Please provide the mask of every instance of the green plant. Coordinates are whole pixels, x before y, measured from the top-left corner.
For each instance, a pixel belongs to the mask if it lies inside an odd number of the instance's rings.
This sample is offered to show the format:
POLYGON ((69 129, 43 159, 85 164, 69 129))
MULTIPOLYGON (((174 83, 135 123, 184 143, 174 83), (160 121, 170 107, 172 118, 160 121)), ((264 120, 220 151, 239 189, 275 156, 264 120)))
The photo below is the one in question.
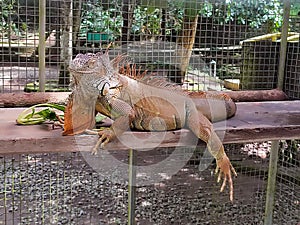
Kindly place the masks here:
POLYGON ((108 34, 110 35, 110 39, 113 40, 117 39, 121 34, 122 21, 122 17, 117 8, 110 8, 106 10, 104 10, 102 6, 97 4, 86 3, 83 10, 84 12, 82 16, 82 20, 80 28, 80 36, 85 36, 89 32, 103 33, 108 34))
MULTIPOLYGON (((63 125, 65 107, 64 105, 47 103, 43 103, 41 104, 37 104, 26 109, 20 113, 16 120, 17 124, 22 125, 32 125, 41 124, 47 121, 58 121, 62 123, 63 125)), ((107 117, 101 114, 97 114, 94 120, 98 123, 107 117)))
POLYGON ((43 104, 38 104, 33 106, 26 109, 21 113, 20 114, 17 119, 17 124, 24 125, 29 125, 40 124, 48 120, 51 121, 55 121, 59 120, 64 117, 59 115, 54 111, 57 110, 63 112, 64 112, 65 108, 65 106, 56 104, 51 104, 45 103, 43 104), (36 109, 42 107, 48 107, 38 111, 36 109))
POLYGON ((292 0, 291 3, 292 7, 291 5, 291 16, 300 16, 300 2, 297 0, 292 0))
POLYGON ((135 35, 136 34, 160 35, 161 11, 159 8, 151 7, 137 6, 134 11, 134 18, 132 27, 132 31, 135 35))
POLYGON ((200 11, 200 15, 207 17, 212 17, 216 23, 222 24, 224 23, 228 23, 235 20, 237 24, 248 24, 252 28, 260 28, 263 24, 268 24, 269 28, 269 32, 278 31, 281 26, 282 22, 282 18, 283 8, 281 0, 272 0, 274 1, 266 0, 227 0, 224 2, 222 1, 213 3, 205 2, 202 7, 200 11))
POLYGON ((14 9, 16 2, 15 0, 0 0, 0 18, 2 22, 0 25, 0 31, 2 32, 6 32, 13 31, 18 34, 18 30, 16 25, 11 19, 12 15, 16 13, 14 9))
POLYGON ((243 0, 235 1, 231 0, 230 16, 228 19, 232 20, 233 18, 237 18, 237 21, 244 25, 248 21, 249 25, 253 28, 257 28, 261 27, 264 23, 268 23, 271 27, 269 27, 270 31, 277 31, 281 27, 282 21, 282 17, 283 9, 281 1, 277 0, 270 1, 268 0, 260 0, 256 1, 250 0, 243 0))
POLYGON ((169 1, 168 8, 168 16, 166 30, 166 34, 169 35, 171 34, 171 30, 175 30, 173 31, 178 32, 182 29, 182 24, 184 16, 184 10, 182 2, 174 1, 169 1))

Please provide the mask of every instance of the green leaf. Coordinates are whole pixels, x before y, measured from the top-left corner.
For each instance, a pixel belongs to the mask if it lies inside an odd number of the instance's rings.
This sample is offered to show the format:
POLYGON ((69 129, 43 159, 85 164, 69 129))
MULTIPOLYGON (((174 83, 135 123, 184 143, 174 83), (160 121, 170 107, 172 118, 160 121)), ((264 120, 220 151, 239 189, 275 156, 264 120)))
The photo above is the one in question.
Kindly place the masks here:
POLYGON ((107 117, 101 114, 97 114, 95 118, 96 122, 97 123, 98 123, 105 119, 106 117, 107 119, 107 117))
POLYGON ((45 103, 43 104, 38 104, 28 108, 21 112, 17 118, 16 123, 22 125, 29 125, 40 124, 48 120, 53 121, 57 120, 56 115, 56 111, 55 113, 54 109, 64 112, 65 108, 65 106, 56 104, 51 104, 45 103), (38 111, 35 109, 38 108, 41 107, 49 107, 38 111))

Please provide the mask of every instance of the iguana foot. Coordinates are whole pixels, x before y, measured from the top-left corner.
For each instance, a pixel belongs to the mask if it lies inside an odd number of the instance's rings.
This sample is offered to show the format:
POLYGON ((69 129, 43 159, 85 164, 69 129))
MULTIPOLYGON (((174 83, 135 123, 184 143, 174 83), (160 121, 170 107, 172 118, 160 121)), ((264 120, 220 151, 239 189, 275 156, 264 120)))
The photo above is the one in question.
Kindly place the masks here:
POLYGON ((116 137, 115 136, 115 135, 113 131, 109 128, 107 129, 105 129, 98 132, 99 138, 96 144, 92 150, 92 154, 96 155, 98 151, 99 147, 102 148, 109 142, 116 137))
POLYGON ((221 187, 220 192, 223 192, 224 189, 228 180, 229 185, 230 189, 230 200, 232 203, 233 199, 233 183, 232 179, 231 172, 236 176, 238 175, 230 162, 229 158, 225 155, 222 158, 217 160, 217 166, 215 170, 216 175, 219 172, 217 182, 221 182, 220 181, 223 173, 224 175, 224 179, 221 187))
POLYGON ((58 127, 59 128, 63 128, 64 127, 64 123, 62 123, 59 121, 54 121, 52 125, 52 128, 53 130, 57 128, 58 127))

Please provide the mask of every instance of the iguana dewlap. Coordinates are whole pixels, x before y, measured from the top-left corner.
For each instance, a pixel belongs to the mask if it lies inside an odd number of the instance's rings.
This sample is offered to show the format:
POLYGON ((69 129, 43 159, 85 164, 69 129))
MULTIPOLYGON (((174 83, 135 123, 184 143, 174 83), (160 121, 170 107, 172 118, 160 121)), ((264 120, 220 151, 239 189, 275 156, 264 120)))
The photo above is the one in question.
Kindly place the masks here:
POLYGON ((210 94, 203 92, 192 94, 185 92, 179 87, 175 85, 158 78, 152 77, 145 79, 137 79, 140 75, 135 68, 130 66, 122 67, 123 56, 119 56, 110 61, 108 54, 96 53, 98 54, 79 54, 71 63, 69 68, 73 78, 73 91, 69 98, 65 113, 64 135, 72 135, 81 133, 88 129, 92 129, 95 124, 95 112, 99 112, 115 120, 110 128, 99 132, 100 142, 104 145, 130 128, 147 131, 162 131, 178 129, 187 127, 200 139, 207 143, 208 148, 210 152, 216 160, 217 164, 216 172, 220 171, 218 181, 223 174, 224 179, 221 189, 222 192, 228 180, 230 189, 230 200, 233 201, 233 185, 231 172, 236 173, 231 164, 224 150, 223 144, 214 131, 211 121, 218 120, 222 120, 234 115, 236 110, 234 102, 230 98, 225 95, 210 94))

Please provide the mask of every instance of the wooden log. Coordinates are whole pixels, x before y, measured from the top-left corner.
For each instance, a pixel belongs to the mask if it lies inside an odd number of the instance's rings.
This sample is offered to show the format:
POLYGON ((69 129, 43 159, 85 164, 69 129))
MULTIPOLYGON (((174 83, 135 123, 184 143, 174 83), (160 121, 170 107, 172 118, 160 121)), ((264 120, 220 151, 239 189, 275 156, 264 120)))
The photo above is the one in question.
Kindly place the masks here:
POLYGON ((225 93, 233 99, 233 101, 238 102, 247 102, 266 101, 278 101, 287 100, 288 98, 286 94, 282 91, 278 89, 274 89, 270 90, 261 90, 237 91, 231 91, 217 92, 220 93, 225 93))
MULTIPOLYGON (((211 93, 222 94, 226 94, 234 100, 232 101, 239 102, 248 102, 267 101, 278 101, 287 100, 288 98, 286 94, 282 91, 278 89, 274 89, 270 90, 259 90, 253 91, 255 90, 243 91, 208 91, 211 93)), ((192 97, 196 97, 198 94, 198 92, 194 92, 189 95, 192 97)))
POLYGON ((0 94, 0 107, 24 107, 31 106, 36 104, 45 103, 54 103, 65 104, 67 98, 70 93, 71 92, 48 92, 44 93, 40 92, 30 93, 25 93, 21 92, 23 93, 4 93, 0 94))
MULTIPOLYGON (((40 92, 36 92, 32 93, 0 93, 0 107, 26 107, 42 103, 50 103, 65 104, 70 92, 48 92, 44 93, 40 92)), ((226 91, 222 92, 218 91, 215 93, 225 93, 231 97, 234 101, 239 102, 243 102, 266 101, 277 101, 286 100, 287 98, 286 94, 282 91, 277 89, 271 90, 246 91, 226 91)), ((196 96, 197 92, 190 95, 192 96, 196 96)), ((215 92, 214 90, 210 92, 215 92)))

